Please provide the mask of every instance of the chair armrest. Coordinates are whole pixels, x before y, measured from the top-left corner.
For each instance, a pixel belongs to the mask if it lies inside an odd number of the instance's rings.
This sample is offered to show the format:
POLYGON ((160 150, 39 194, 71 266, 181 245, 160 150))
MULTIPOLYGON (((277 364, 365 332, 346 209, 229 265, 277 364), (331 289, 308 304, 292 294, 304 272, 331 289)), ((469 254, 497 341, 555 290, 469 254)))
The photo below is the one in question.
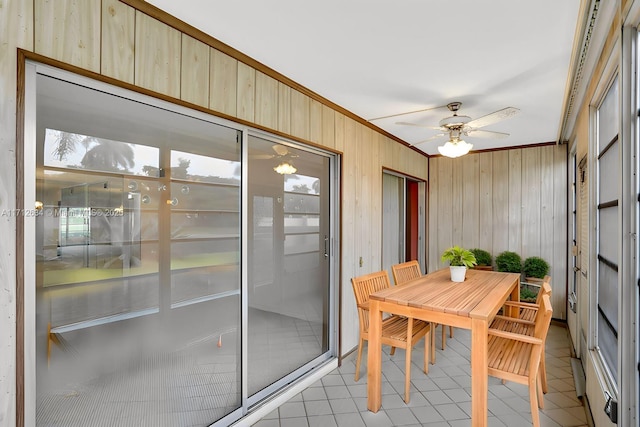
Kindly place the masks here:
POLYGON ((542 345, 543 341, 538 338, 511 332, 502 331, 497 329, 489 328, 488 330, 488 334, 507 339, 509 339, 523 342, 538 345, 542 345))
POLYGON ((535 325, 535 323, 536 322, 527 320, 514 317, 507 316, 501 315, 497 315, 493 318, 496 319, 501 319, 507 321, 529 325, 535 325))
POLYGON ((363 303, 357 305, 357 307, 362 309, 365 310, 369 310, 369 301, 367 301, 363 303))
POLYGON ((505 305, 516 307, 519 307, 531 309, 537 309, 539 308, 539 304, 534 303, 530 303, 514 301, 505 301, 505 305))

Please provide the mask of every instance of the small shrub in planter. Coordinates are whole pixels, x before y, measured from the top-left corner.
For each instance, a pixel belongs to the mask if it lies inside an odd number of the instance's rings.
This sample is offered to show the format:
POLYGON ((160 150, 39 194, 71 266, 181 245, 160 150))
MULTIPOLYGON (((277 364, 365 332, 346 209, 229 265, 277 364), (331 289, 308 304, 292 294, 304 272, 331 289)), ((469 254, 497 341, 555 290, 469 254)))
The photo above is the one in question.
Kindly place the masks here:
POLYGON ((543 259, 537 256, 533 256, 525 259, 523 267, 523 272, 525 277, 529 277, 533 278, 542 279, 549 273, 549 264, 543 259))
POLYGON ((523 286, 520 291, 520 301, 523 302, 535 302, 537 298, 537 293, 539 290, 537 292, 529 288, 528 286, 523 286))
POLYGON ((505 251, 495 257, 496 266, 498 271, 500 272, 521 273, 522 269, 522 261, 520 255, 514 252, 509 251, 505 251))
POLYGON ((492 258, 491 254, 487 251, 482 249, 475 248, 470 250, 474 255, 476 259, 477 265, 475 268, 486 269, 491 269, 492 263, 492 258))

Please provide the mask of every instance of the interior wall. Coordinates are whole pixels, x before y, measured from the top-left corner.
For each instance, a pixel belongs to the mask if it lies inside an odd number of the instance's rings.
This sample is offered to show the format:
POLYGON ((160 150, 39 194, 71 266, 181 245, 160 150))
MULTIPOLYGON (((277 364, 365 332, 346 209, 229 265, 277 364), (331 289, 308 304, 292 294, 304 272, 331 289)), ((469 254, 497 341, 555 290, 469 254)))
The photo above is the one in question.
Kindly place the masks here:
POLYGON ((445 266, 439 257, 446 248, 457 245, 470 249, 479 248, 487 250, 494 258, 503 251, 514 251, 524 259, 531 256, 540 256, 549 263, 553 289, 552 295, 553 317, 566 320, 567 233, 567 146, 551 145, 470 154, 460 158, 434 157, 430 159, 429 188, 429 248, 428 271, 433 271, 445 266))
MULTIPOLYGON (((43 61, 56 60, 63 67, 165 99, 186 103, 196 108, 301 141, 317 145, 342 154, 341 259, 341 342, 343 353, 357 346, 357 313, 350 282, 351 277, 381 269, 381 209, 382 199, 381 176, 384 167, 426 180, 429 165, 425 156, 368 126, 365 121, 335 107, 329 102, 216 41, 204 42, 201 34, 140 0, 36 0, 3 2, 0 6, 0 110, 0 150, 0 209, 13 212, 16 207, 16 128, 17 48, 40 55, 43 61)), ((0 423, 12 427, 16 421, 16 297, 16 217, 2 216, 0 223, 0 232, 4 237, 4 249, 0 254, 0 310, 3 314, 0 324, 1 361, 0 368, 0 423)))

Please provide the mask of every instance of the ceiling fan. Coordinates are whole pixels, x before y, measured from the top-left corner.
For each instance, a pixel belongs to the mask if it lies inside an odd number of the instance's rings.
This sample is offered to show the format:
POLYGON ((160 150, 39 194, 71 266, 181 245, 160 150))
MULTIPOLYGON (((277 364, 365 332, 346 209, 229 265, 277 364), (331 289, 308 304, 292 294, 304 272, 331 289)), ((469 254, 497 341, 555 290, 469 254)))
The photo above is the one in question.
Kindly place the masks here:
POLYGON ((291 152, 285 145, 275 144, 271 147, 274 153, 255 154, 250 157, 257 159, 278 159, 276 163, 278 165, 273 168, 278 174, 285 175, 296 174, 297 169, 290 160, 299 157, 297 154, 291 152))
MULTIPOLYGON (((396 124, 423 127, 440 131, 441 132, 427 139, 418 142, 413 145, 420 144, 446 136, 450 137, 445 146, 455 146, 459 145, 457 152, 461 152, 460 146, 467 150, 457 156, 465 154, 471 149, 472 145, 462 140, 463 136, 467 136, 485 138, 503 138, 510 135, 506 133, 479 129, 509 118, 521 111, 514 107, 507 107, 476 119, 470 117, 465 115, 458 115, 458 111, 463 103, 459 102, 451 102, 446 106, 454 115, 441 119, 438 127, 432 126, 428 126, 406 122, 396 122, 396 124)), ((441 146, 438 150, 442 153, 441 146)))
POLYGON ((275 144, 271 146, 273 153, 252 154, 251 157, 255 159, 260 159, 287 158, 293 158, 300 157, 296 154, 291 152, 287 146, 278 144, 275 144))

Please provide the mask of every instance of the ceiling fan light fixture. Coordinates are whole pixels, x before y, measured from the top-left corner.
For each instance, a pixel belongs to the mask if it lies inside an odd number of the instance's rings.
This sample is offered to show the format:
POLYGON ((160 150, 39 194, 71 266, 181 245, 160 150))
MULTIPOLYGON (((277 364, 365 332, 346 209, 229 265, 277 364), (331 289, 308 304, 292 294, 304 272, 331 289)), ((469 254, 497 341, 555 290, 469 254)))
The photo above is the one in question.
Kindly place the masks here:
POLYGON ((454 158, 462 156, 468 153, 472 148, 474 144, 470 144, 463 140, 453 141, 449 140, 443 146, 439 146, 438 150, 440 154, 446 157, 454 158))
POLYGON ((291 164, 285 161, 285 162, 278 164, 275 168, 274 166, 274 171, 282 175, 284 175, 293 174, 297 172, 297 168, 296 168, 291 164))

